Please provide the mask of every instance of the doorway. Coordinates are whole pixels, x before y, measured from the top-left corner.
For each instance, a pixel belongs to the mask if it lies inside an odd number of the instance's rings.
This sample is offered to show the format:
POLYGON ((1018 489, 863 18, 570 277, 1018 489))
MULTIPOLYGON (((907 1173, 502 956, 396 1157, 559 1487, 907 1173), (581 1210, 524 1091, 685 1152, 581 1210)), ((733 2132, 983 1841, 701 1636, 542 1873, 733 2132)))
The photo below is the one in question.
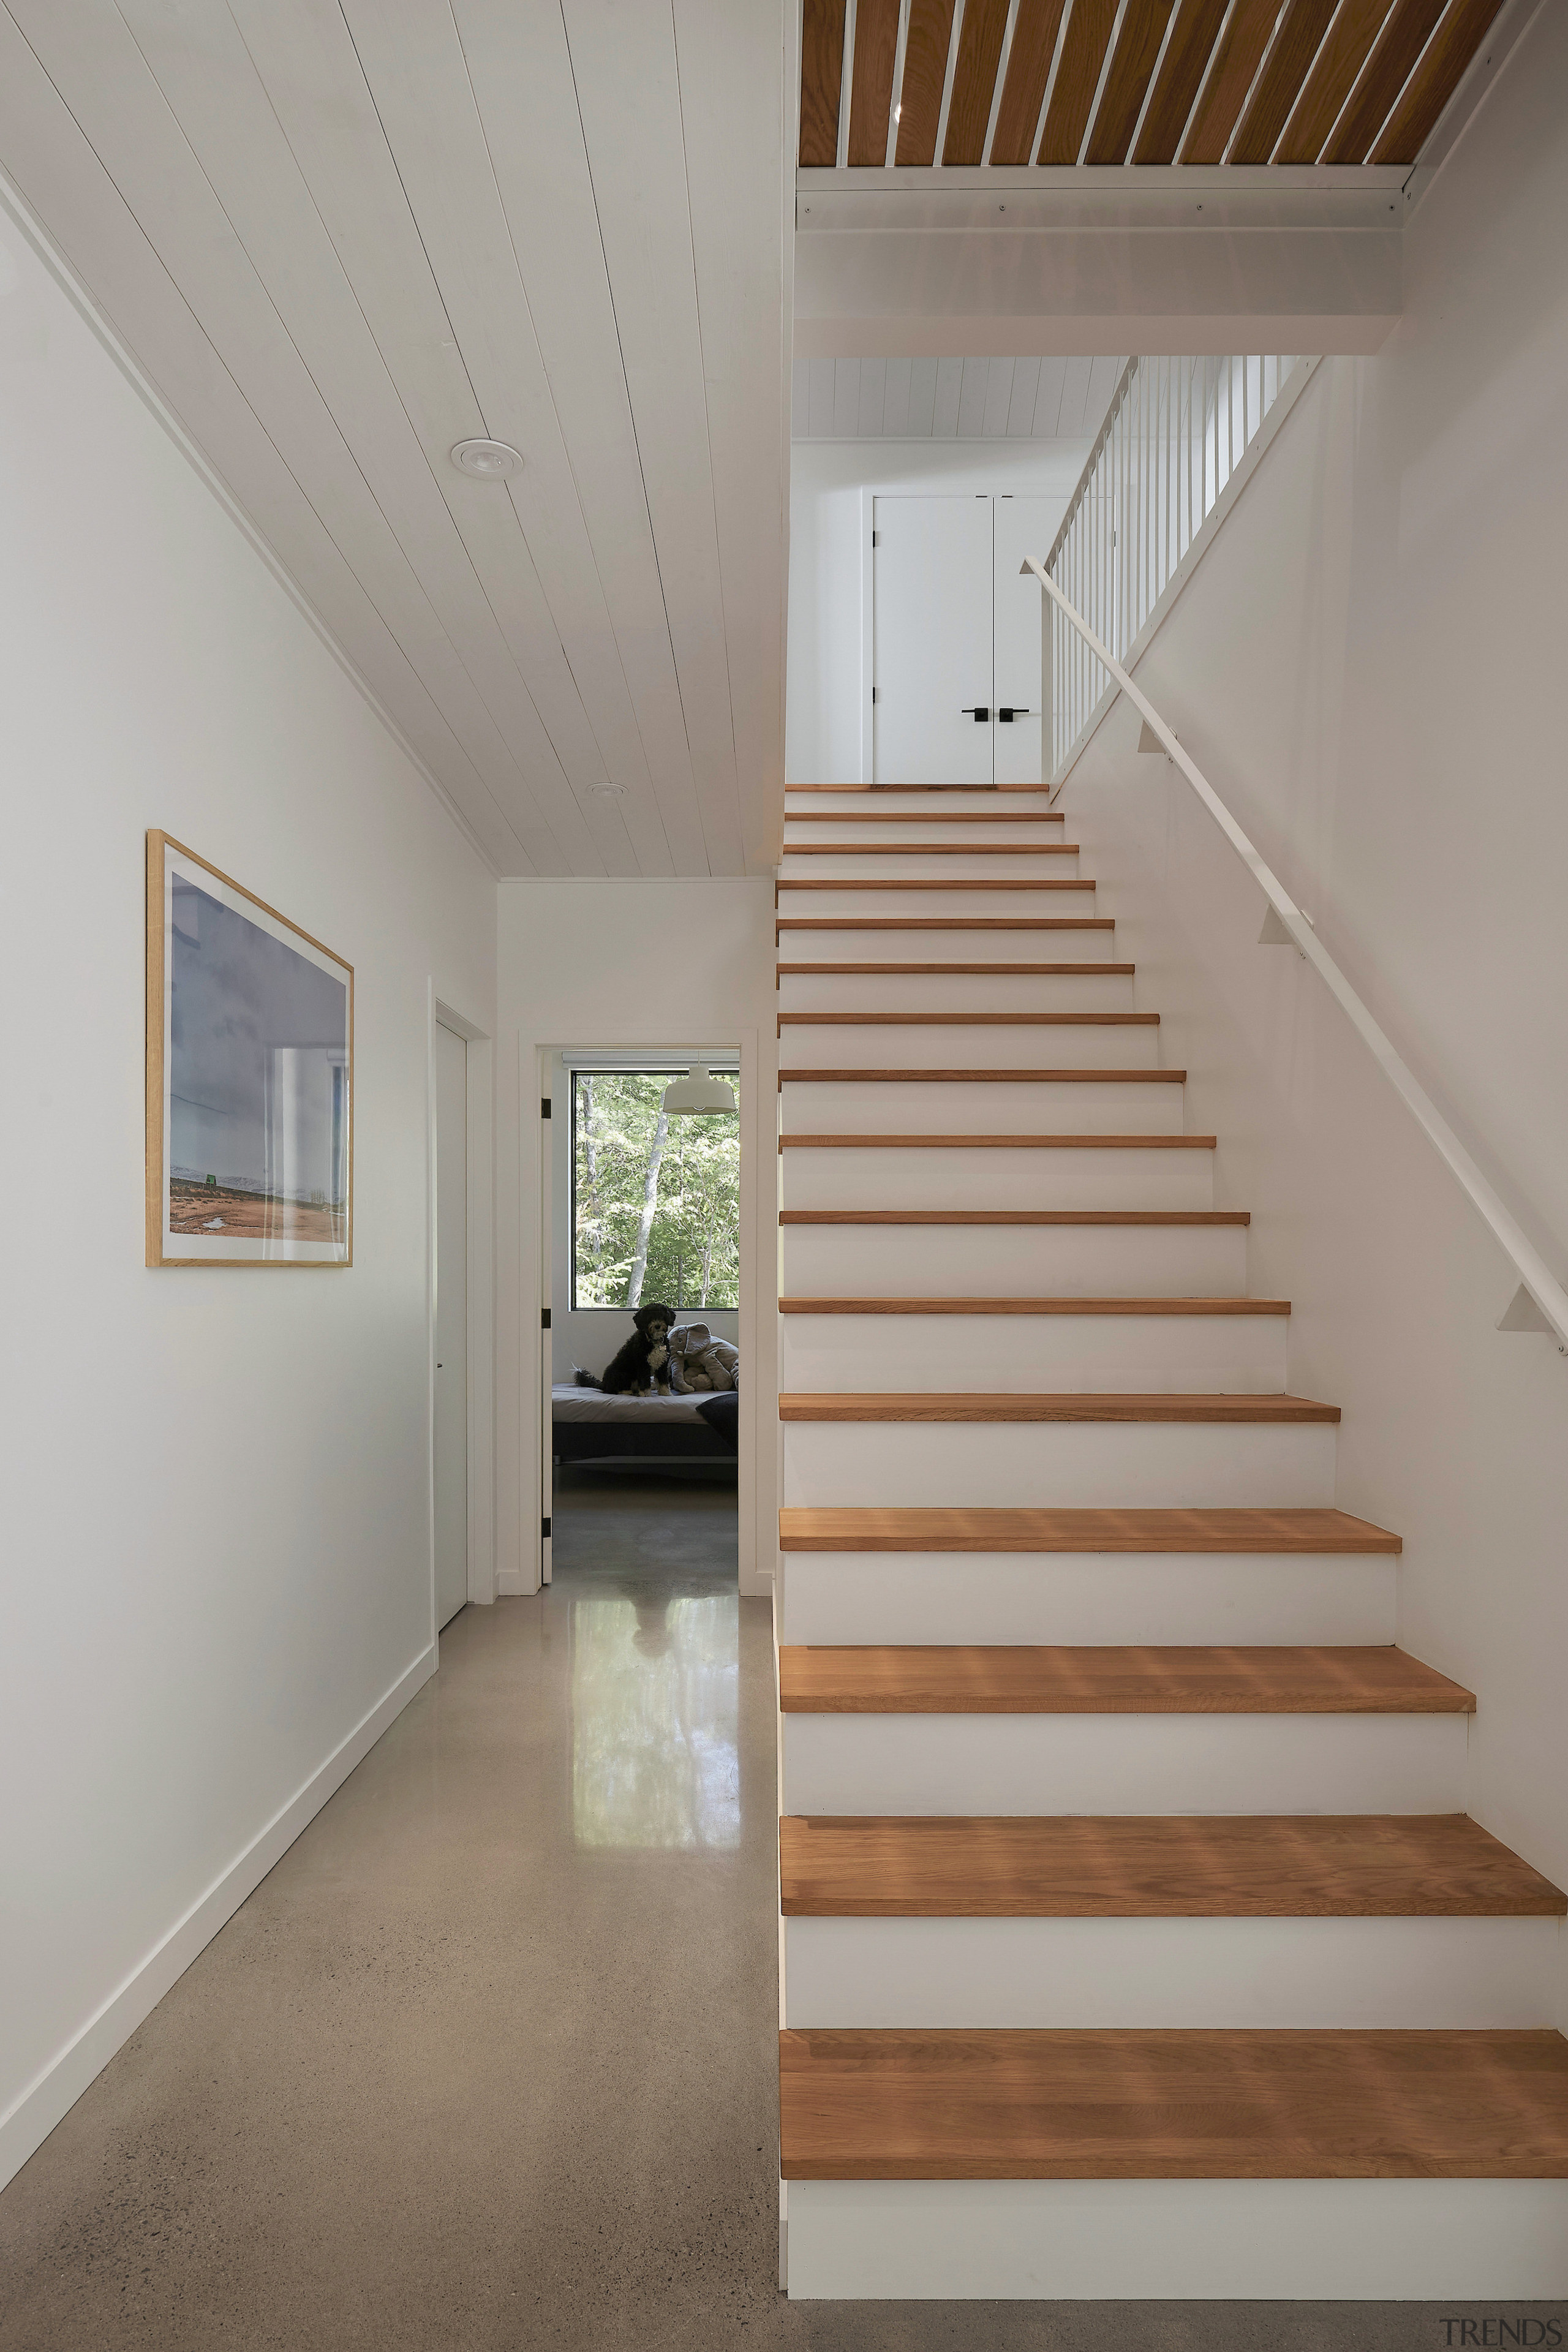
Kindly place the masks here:
POLYGON ((558 1049, 548 1056, 547 1181, 542 1181, 542 1410, 543 1579, 551 1618, 563 1625, 571 1664, 573 1835, 578 1846, 699 1849, 733 1845, 739 1835, 735 1697, 739 1636, 739 1351, 742 1303, 740 1075, 738 1048, 558 1049), (679 1378, 668 1395, 616 1393, 596 1384, 637 1330, 634 1315, 667 1307, 679 1378))
POLYGON ((1038 786, 1044 774, 1044 601, 1037 582, 1019 573, 1026 554, 1044 559, 1060 519, 1060 499, 1029 495, 879 493, 872 499, 870 782, 885 785, 1038 786))
POLYGON ((438 1633, 466 1603, 468 1597, 468 1078, 467 1041, 438 1020, 436 1025, 436 1268, 434 1456, 434 1571, 436 1627, 438 1633))

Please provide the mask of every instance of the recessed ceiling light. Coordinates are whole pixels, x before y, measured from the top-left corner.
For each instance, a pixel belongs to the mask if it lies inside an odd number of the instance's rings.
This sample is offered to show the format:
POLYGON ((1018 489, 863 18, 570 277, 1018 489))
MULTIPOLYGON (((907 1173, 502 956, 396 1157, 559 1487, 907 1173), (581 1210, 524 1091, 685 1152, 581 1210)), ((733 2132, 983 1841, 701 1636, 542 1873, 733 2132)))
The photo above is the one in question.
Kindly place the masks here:
POLYGON ((593 795, 604 798, 618 798, 624 796, 625 787, 618 783, 606 781, 602 781, 590 785, 588 789, 593 795))
POLYGON ((509 445, 486 438, 474 438, 461 441, 453 446, 449 454, 458 467, 472 477, 487 479, 504 478, 519 472, 524 462, 521 453, 509 445))

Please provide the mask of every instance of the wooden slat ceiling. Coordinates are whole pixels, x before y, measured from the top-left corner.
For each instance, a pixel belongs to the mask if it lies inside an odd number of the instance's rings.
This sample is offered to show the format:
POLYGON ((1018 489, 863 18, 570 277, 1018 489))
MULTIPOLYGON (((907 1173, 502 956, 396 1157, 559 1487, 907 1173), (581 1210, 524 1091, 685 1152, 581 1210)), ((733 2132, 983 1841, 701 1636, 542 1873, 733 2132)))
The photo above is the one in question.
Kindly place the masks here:
POLYGON ((995 165, 1384 165, 1415 163, 1496 16, 1501 0, 858 0, 846 88, 846 0, 804 0, 800 166, 905 167, 995 165))
POLYGON ((495 6, 490 0, 0 0, 0 167, 500 875, 733 875, 772 868, 782 799, 786 480, 780 45, 764 12, 710 0, 627 9, 609 0, 495 6), (475 481, 451 462, 452 445, 482 435, 514 445, 524 463, 510 480, 475 481))

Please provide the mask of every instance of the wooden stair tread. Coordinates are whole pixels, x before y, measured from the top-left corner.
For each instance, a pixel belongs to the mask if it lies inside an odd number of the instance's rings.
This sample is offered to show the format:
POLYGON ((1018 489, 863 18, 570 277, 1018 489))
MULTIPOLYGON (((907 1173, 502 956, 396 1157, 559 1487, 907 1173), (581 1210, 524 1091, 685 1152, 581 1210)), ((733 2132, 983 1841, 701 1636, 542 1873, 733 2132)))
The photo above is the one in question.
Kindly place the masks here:
POLYGON ((1131 976, 1136 969, 1131 963, 1081 961, 1015 962, 1011 961, 963 962, 906 961, 902 962, 877 961, 847 962, 791 961, 776 964, 776 977, 806 974, 910 975, 914 974, 1027 976, 1131 976))
POLYGON ((791 1131, 778 1137, 779 1149, 910 1149, 1134 1150, 1215 1150, 1216 1136, 1151 1133, 1131 1135, 1037 1133, 984 1135, 942 1132, 905 1134, 835 1132, 823 1134, 791 1131))
POLYGON ((784 841, 783 855, 790 857, 817 855, 847 856, 939 856, 987 857, 992 856, 1060 856, 1079 855, 1079 843, 919 842, 903 840, 893 842, 795 842, 784 841))
POLYGON ((1161 1014, 1153 1012, 1076 1011, 1065 1012, 919 1012, 904 1013, 827 1011, 781 1012, 777 1016, 779 1027, 820 1025, 892 1026, 1149 1026, 1161 1024, 1161 1014))
POLYGON ((1079 891, 1095 888, 1094 880, 1085 877, 1034 878, 1026 877, 775 877, 775 890, 888 890, 907 891, 963 889, 976 891, 1079 891))
MULTIPOLYGON (((825 929, 1017 930, 1115 929, 1114 918, 983 917, 851 917, 831 918, 824 916, 791 917, 775 914, 775 929, 825 929)), ((1132 967, 1097 966, 1093 969, 1129 970, 1132 967)))
POLYGON ((1336 1509, 1317 1507, 1091 1508, 1088 1507, 790 1507, 779 1512, 779 1544, 784 1552, 879 1553, 889 1552, 994 1553, 1222 1554, 1359 1556, 1398 1554, 1403 1549, 1399 1535, 1336 1509))
POLYGON ((783 1392, 779 1399, 779 1419, 789 1423, 1220 1423, 1227 1425, 1339 1423, 1341 1408, 1286 1394, 1056 1391, 1052 1392, 783 1392))
POLYGON ((777 1303, 782 1315, 934 1315, 1214 1317, 1287 1317, 1292 1312, 1290 1301, 1247 1297, 816 1297, 781 1295, 777 1303))
POLYGON ((784 823, 857 824, 1065 824, 1065 811, 905 811, 874 810, 844 812, 788 811, 786 807, 784 823))
POLYGON ((1042 794, 1050 788, 1043 782, 955 782, 942 783, 922 782, 900 783, 858 781, 848 783, 792 782, 785 785, 785 793, 818 793, 837 795, 935 793, 962 793, 981 797, 1003 797, 1012 794, 1042 794))
POLYGON ((1562 1916, 1568 1912, 1568 1896, 1468 1816, 1316 1816, 785 1817, 779 1826, 784 1913, 801 1916, 964 1917, 1562 1916))
POLYGON ((785 2179, 1568 2179, 1568 2042, 1553 2031, 795 2030, 780 2033, 782 2172, 785 2179))
POLYGON ((1394 1646, 1026 1645, 784 1645, 778 1647, 780 1706, 785 1714, 1471 1714, 1474 1694, 1394 1646))
POLYGON ((784 1209, 777 1213, 780 1224, 830 1225, 876 1225, 879 1224, 1009 1226, 1246 1226, 1250 1224, 1250 1212, 1232 1211, 964 1210, 943 1208, 873 1210, 784 1209))
POLYGON ((778 1072, 779 1086, 794 1082, 833 1083, 936 1083, 948 1084, 1029 1083, 1184 1085, 1187 1075, 1184 1069, 1127 1067, 1094 1068, 1021 1067, 904 1068, 791 1067, 778 1072))

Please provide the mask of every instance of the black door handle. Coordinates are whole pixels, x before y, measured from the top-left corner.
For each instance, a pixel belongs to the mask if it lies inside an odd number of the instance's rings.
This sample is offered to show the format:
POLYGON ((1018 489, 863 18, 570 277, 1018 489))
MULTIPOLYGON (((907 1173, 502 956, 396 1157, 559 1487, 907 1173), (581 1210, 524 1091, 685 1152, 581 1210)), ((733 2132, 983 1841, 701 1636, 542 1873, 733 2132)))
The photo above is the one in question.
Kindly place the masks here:
POLYGON ((1031 715, 1026 707, 1006 706, 999 706, 997 713, 998 719, 1003 723, 1009 723, 1017 716, 1031 715))
POLYGON ((990 706, 964 706, 963 709, 964 715, 968 715, 972 710, 977 723, 984 723, 990 719, 990 706))

